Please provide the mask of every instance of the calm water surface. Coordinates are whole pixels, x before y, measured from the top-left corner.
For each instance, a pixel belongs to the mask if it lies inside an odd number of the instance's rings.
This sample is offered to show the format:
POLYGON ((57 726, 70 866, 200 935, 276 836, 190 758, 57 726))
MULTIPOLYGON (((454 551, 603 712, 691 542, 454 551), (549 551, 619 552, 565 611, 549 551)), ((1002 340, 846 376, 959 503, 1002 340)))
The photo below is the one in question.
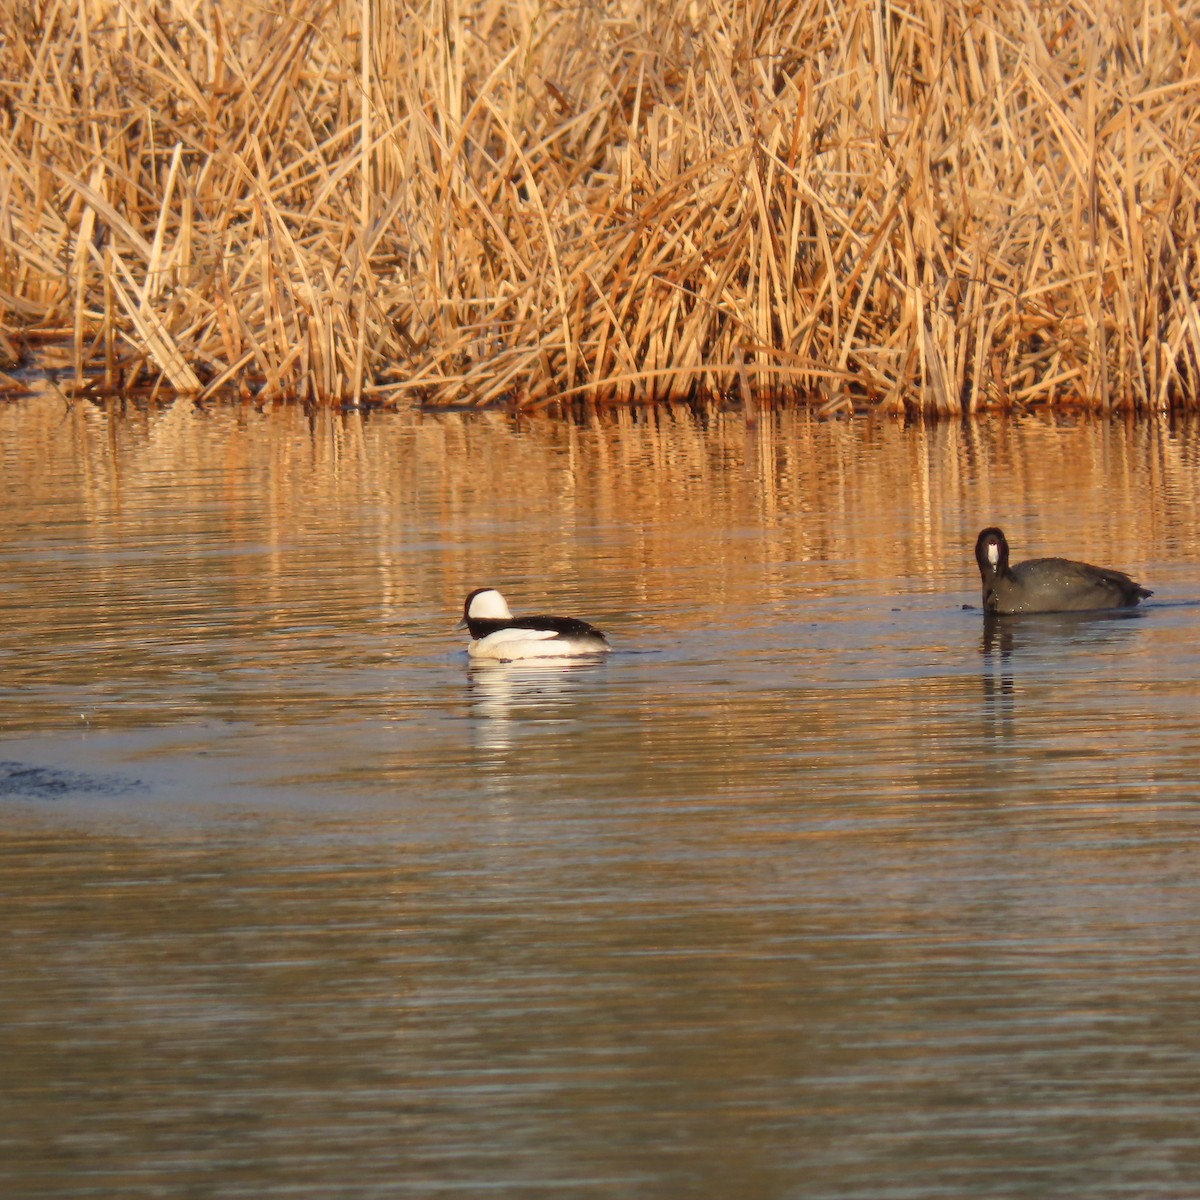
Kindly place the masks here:
POLYGON ((1034 420, 904 429, 896 424, 658 413, 574 425, 483 417, 349 417, 186 409, 128 415, 34 399, 0 407, 0 1191, 9 1197, 292 1196, 820 1197, 1175 1197, 1200 1194, 1200 524, 1200 427, 1034 420), (1061 552, 1125 568, 1156 591, 1142 611, 1115 619, 1037 617, 987 630, 979 612, 974 534, 1002 523, 1018 557, 1061 552), (515 609, 578 613, 607 629, 617 651, 600 665, 469 668, 455 623, 468 590, 501 586, 515 609))

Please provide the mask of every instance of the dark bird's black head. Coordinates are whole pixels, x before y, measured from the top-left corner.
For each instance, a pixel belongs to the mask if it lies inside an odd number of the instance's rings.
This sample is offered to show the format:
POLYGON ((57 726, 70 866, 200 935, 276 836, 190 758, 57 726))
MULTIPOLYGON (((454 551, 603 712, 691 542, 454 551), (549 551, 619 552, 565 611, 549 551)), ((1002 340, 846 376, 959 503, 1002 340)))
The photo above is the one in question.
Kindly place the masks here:
POLYGON ((984 581, 997 575, 1003 576, 1008 571, 1009 557, 1009 547, 1004 533, 998 527, 989 527, 982 530, 978 536, 975 549, 975 557, 984 581))

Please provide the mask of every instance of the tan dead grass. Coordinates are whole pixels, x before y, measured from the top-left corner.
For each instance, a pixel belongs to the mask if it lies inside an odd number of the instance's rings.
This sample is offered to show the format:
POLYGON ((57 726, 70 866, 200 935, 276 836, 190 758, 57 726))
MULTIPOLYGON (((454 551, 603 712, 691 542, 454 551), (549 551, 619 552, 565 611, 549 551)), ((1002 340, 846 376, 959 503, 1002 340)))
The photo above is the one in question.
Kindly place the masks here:
POLYGON ((135 384, 201 396, 232 386, 265 399, 543 405, 566 398, 636 401, 718 395, 953 413, 998 405, 1058 405, 1149 410, 1200 403, 1200 170, 1200 6, 1161 0, 1013 4, 996 0, 752 0, 576 3, 524 0, 282 0, 272 5, 226 0, 0 0, 0 334, 73 338, 75 390, 109 391, 135 384))

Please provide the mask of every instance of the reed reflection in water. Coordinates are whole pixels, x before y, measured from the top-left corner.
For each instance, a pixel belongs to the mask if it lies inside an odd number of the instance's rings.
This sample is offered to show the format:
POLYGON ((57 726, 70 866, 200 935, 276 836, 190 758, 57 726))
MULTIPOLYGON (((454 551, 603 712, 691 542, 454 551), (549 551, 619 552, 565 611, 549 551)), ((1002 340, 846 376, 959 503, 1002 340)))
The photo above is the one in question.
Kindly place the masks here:
POLYGON ((34 401, 0 409, 4 520, 0 525, 0 1053, 0 1194, 24 1197, 179 1194, 929 1197, 1188 1195, 1200 1186, 1197 823, 1197 430, 1191 425, 1018 421, 908 429, 869 422, 820 423, 803 414, 626 414, 585 424, 186 410, 118 416, 34 401), (1135 615, 983 622, 971 549, 980 526, 997 520, 1030 553, 1065 553, 1130 569, 1157 592, 1135 615), (577 613, 608 631, 616 651, 603 663, 469 666, 455 624, 469 589, 500 585, 515 607, 577 613))

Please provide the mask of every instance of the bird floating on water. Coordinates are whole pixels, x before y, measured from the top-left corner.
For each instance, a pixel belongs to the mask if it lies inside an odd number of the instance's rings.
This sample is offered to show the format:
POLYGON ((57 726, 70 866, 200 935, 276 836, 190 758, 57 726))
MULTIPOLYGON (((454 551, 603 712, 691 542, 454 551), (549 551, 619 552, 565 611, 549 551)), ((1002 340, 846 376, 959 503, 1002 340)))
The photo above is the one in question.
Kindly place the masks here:
POLYGON ((467 648, 470 658, 508 661, 584 656, 607 653, 612 649, 604 634, 588 622, 576 618, 542 615, 514 618, 503 596, 498 590, 489 587, 474 590, 466 598, 462 624, 468 628, 472 639, 467 648))
POLYGON ((983 606, 987 612, 1001 614, 1042 613, 1130 608, 1153 593, 1122 572, 1058 557, 1032 559, 1010 566, 1008 541, 1001 529, 989 526, 981 531, 976 542, 975 555, 981 573, 983 606))

